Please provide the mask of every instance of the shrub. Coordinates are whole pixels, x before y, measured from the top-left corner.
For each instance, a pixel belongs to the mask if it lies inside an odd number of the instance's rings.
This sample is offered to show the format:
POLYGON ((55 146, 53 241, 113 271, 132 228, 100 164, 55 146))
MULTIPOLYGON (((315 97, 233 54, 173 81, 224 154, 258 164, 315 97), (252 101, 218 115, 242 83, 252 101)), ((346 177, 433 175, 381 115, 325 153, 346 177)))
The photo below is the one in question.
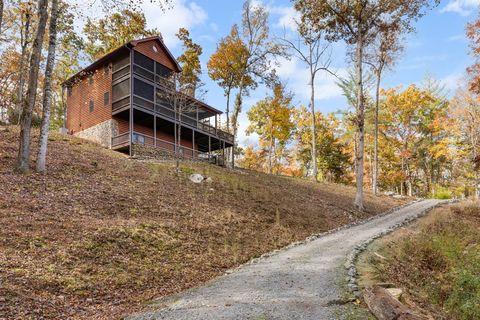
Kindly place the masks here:
POLYGON ((448 188, 440 187, 435 191, 435 193, 433 197, 436 199, 451 199, 453 195, 451 191, 448 188))

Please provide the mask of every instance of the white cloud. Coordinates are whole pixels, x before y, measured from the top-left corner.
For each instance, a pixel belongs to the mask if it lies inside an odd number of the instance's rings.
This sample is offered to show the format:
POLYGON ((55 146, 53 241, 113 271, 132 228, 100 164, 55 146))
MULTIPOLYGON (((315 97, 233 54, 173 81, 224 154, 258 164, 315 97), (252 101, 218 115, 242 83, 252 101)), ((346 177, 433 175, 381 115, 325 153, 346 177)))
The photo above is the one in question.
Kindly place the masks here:
POLYGON ((194 27, 205 23, 208 19, 208 13, 200 6, 194 2, 188 2, 184 0, 174 0, 172 4, 172 9, 164 11, 160 8, 158 4, 148 2, 142 6, 147 20, 147 26, 150 28, 156 28, 161 32, 166 45, 170 48, 175 48, 179 43, 179 42, 175 35, 180 27, 184 27, 190 30, 194 27))
POLYGON ((456 41, 459 41, 466 42, 467 39, 466 38, 465 34, 461 33, 459 34, 453 35, 447 38, 447 41, 454 41, 452 42, 456 41))
POLYGON ((461 15, 463 16, 467 16, 471 14, 480 4, 480 0, 451 0, 447 5, 440 10, 441 13, 450 12, 456 13, 461 15))
MULTIPOLYGON (((301 61, 296 58, 289 60, 282 58, 278 60, 280 65, 277 69, 277 73, 281 79, 287 83, 288 88, 292 90, 296 98, 302 101, 309 101, 310 97, 310 89, 309 85, 310 77, 308 69, 303 65, 301 61)), ((315 83, 315 95, 316 101, 334 98, 342 97, 342 92, 336 83, 338 81, 336 77, 324 71, 320 71, 317 75, 315 83)), ((338 76, 343 77, 347 75, 347 70, 343 68, 338 68, 340 69, 332 70, 338 76)))
POLYGON ((272 13, 279 15, 278 21, 274 24, 275 26, 280 28, 284 28, 290 31, 295 32, 297 29, 297 24, 296 22, 300 20, 300 13, 297 11, 292 7, 272 7, 271 10, 272 13))
POLYGON ((246 134, 246 130, 249 124, 249 122, 248 117, 246 112, 242 112, 239 117, 239 121, 238 122, 239 126, 238 133, 238 141, 240 146, 254 145, 254 146, 258 144, 259 138, 257 134, 253 133, 247 136, 246 134))
POLYGON ((439 80, 440 81, 450 93, 451 93, 458 89, 458 87, 462 85, 464 76, 464 74, 460 72, 456 72, 448 75, 439 80))

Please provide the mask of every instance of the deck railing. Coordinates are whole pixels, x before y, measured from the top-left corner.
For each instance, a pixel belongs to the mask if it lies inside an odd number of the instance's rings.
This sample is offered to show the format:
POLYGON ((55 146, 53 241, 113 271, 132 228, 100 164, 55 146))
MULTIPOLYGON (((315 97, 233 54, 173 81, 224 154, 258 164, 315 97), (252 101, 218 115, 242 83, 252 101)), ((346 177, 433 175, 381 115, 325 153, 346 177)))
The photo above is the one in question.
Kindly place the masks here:
MULTIPOLYGON (((171 120, 172 122, 181 123, 184 125, 197 129, 201 131, 218 137, 232 144, 233 144, 234 140, 234 136, 227 132, 210 125, 202 120, 198 120, 192 117, 185 114, 177 115, 173 109, 167 105, 158 103, 154 104, 151 102, 138 96, 134 95, 133 103, 137 107, 147 109, 165 117, 171 120)), ((129 97, 126 98, 114 103, 113 112, 129 104, 129 97)))
MULTIPOLYGON (((132 137, 133 135, 132 143, 134 144, 150 146, 166 151, 173 156, 177 153, 183 159, 195 161, 200 161, 212 163, 220 165, 224 165, 224 160, 223 156, 206 152, 202 152, 188 147, 176 145, 175 143, 157 138, 134 131, 132 137)), ((112 138, 112 148, 122 146, 130 143, 130 131, 116 136, 112 138)))

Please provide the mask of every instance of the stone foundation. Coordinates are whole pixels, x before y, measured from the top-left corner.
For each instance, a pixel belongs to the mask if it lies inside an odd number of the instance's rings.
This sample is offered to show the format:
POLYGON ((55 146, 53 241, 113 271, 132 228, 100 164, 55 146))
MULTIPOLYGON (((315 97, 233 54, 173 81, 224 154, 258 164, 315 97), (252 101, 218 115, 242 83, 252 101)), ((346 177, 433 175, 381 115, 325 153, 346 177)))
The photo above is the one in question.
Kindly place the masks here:
POLYGON ((147 158, 151 158, 161 160, 169 160, 174 159, 174 156, 173 151, 171 152, 167 150, 159 148, 154 146, 138 144, 132 144, 132 155, 136 157, 147 158))
POLYGON ((118 135, 118 125, 117 121, 113 119, 108 120, 103 122, 99 124, 76 133, 74 135, 80 138, 86 139, 97 143, 107 148, 111 148, 112 137, 118 135))

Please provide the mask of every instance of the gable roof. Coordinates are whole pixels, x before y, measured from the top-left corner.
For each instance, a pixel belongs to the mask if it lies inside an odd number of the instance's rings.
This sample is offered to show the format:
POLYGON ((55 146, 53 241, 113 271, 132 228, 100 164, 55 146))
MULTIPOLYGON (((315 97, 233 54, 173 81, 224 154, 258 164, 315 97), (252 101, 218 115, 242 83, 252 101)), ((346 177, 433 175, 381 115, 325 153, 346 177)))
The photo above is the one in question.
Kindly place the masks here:
POLYGON ((129 43, 134 47, 141 43, 150 41, 155 40, 157 41, 160 46, 167 54, 169 58, 173 63, 176 68, 175 72, 181 72, 182 70, 180 66, 175 58, 171 52, 164 43, 162 37, 160 36, 151 36, 153 37, 149 37, 137 40, 130 41, 129 43))
POLYGON ((172 61, 175 68, 174 72, 180 73, 182 70, 180 66, 171 52, 165 45, 161 36, 153 36, 128 42, 105 55, 91 64, 74 75, 62 83, 62 86, 67 86, 75 82, 76 78, 83 78, 83 77, 96 69, 107 61, 121 54, 127 50, 132 49, 141 43, 150 41, 155 40, 166 53, 169 59, 172 61))

